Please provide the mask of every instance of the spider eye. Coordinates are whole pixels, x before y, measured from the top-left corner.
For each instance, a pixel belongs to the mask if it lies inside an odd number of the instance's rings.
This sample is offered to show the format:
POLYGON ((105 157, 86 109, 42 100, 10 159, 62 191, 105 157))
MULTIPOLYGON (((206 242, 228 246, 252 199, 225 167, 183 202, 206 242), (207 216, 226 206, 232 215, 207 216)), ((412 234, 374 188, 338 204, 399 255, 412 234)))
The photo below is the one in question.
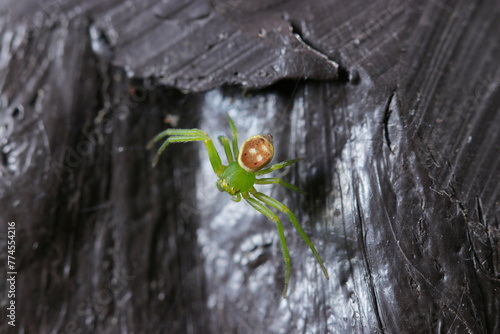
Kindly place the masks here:
POLYGON ((253 136, 249 138, 242 144, 239 155, 238 160, 239 165, 244 169, 249 172, 256 172, 264 167, 272 160, 274 152, 273 141, 273 137, 269 134, 265 135, 259 135, 253 136))

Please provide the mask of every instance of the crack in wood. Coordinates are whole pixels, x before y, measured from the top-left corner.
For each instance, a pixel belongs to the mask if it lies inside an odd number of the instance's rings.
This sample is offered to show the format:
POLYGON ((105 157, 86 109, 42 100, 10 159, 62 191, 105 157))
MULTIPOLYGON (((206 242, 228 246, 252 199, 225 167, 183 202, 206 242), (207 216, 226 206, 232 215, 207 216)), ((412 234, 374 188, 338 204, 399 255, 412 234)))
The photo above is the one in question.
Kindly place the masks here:
POLYGON ((339 67, 340 69, 339 63, 329 57, 324 53, 319 50, 306 38, 305 38, 303 33, 299 26, 292 21, 288 21, 289 29, 292 34, 303 46, 319 56, 319 57, 323 58, 332 65, 336 72, 336 78, 339 79, 339 67))
POLYGON ((387 102, 385 108, 383 119, 383 123, 384 127, 383 129, 385 140, 386 143, 390 151, 393 152, 393 150, 391 146, 391 143, 389 131, 389 124, 388 126, 389 121, 392 111, 391 106, 393 98, 395 94, 394 90, 389 97, 387 102))

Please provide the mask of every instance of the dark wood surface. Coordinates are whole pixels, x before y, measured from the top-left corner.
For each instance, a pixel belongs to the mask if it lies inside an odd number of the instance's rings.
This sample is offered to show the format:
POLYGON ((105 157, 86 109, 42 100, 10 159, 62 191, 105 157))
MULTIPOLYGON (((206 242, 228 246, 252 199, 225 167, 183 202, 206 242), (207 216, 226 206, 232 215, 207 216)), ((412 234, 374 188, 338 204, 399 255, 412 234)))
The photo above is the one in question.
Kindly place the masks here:
MULTIPOLYGON (((0 6, 0 229, 0 270, 7 273, 7 222, 16 222, 16 327, 7 325, 7 294, 0 294, 0 333, 496 333, 500 332, 500 72, 500 3, 496 1, 224 1, 57 1, 43 3, 35 1, 4 1, 0 6), (244 202, 234 203, 227 194, 218 192, 205 148, 201 143, 177 144, 168 147, 156 168, 150 167, 154 152, 144 149, 149 139, 167 127, 204 129, 215 141, 219 134, 230 135, 227 113, 235 120, 240 140, 257 133, 272 133, 275 140, 275 161, 301 157, 306 159, 275 174, 307 191, 305 196, 278 186, 259 186, 260 190, 285 203, 292 210, 324 260, 331 279, 326 280, 308 248, 282 213, 292 264, 289 295, 283 300, 284 265, 275 225, 244 202)), ((0 288, 7 291, 6 279, 1 279, 0 288)))

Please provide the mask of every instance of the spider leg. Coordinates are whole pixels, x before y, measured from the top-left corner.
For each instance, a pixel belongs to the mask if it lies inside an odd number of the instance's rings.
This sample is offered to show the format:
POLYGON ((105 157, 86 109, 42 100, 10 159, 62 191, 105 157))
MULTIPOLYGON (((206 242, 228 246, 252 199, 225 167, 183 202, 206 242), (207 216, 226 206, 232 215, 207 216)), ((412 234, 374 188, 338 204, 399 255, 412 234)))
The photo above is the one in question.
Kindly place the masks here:
POLYGON ((232 200, 235 202, 240 202, 241 200, 241 194, 239 193, 234 196, 232 196, 232 200))
POLYGON ((305 194, 305 192, 293 185, 286 182, 281 179, 277 178, 262 178, 260 179, 256 179, 255 184, 278 184, 285 187, 289 189, 300 193, 305 194))
POLYGON ((158 141, 167 136, 171 136, 164 141, 156 155, 153 162, 153 167, 157 164, 159 157, 170 143, 183 142, 191 142, 202 141, 205 143, 213 170, 219 176, 221 175, 225 168, 222 164, 220 157, 210 137, 203 131, 199 129, 167 129, 156 136, 145 146, 149 149, 158 141))
POLYGON ((194 136, 199 135, 203 136, 204 135, 208 137, 208 135, 203 131, 199 129, 174 129, 170 128, 168 129, 163 131, 158 134, 146 145, 147 149, 151 149, 154 144, 158 141, 167 136, 194 136))
POLYGON ((327 279, 329 278, 327 271, 319 255, 311 241, 297 221, 293 213, 282 203, 262 193, 258 192, 254 188, 250 190, 251 194, 259 200, 270 206, 275 208, 282 212, 287 214, 290 220, 297 231, 309 247, 315 256, 321 267, 327 279))
POLYGON ((224 148, 225 153, 228 161, 228 163, 230 163, 234 162, 234 160, 230 146, 228 137, 223 136, 219 136, 218 138, 220 142, 221 142, 224 148))
POLYGON ((267 174, 273 171, 281 168, 286 167, 295 163, 299 161, 303 160, 303 158, 299 158, 297 159, 289 160, 285 161, 272 165, 271 166, 256 172, 256 175, 262 175, 267 174))
POLYGON ((277 228, 280 240, 282 250, 286 267, 285 276, 285 284, 283 293, 283 297, 286 297, 289 283, 290 273, 290 260, 285 238, 283 226, 277 215, 262 203, 261 203, 255 199, 251 198, 248 192, 244 192, 246 193, 242 193, 243 197, 252 207, 267 217, 275 223, 277 228))
POLYGON ((235 159, 238 159, 239 155, 239 151, 237 137, 237 131, 234 123, 230 116, 228 114, 228 119, 232 132, 232 142, 234 155, 235 159))

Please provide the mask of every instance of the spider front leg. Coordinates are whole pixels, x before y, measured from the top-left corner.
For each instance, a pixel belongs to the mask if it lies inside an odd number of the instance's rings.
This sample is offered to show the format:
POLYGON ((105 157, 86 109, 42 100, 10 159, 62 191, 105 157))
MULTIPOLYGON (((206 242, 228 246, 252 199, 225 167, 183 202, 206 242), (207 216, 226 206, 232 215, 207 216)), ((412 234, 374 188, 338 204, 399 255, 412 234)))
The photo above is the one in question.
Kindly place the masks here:
POLYGON ((258 192, 254 188, 249 191, 254 197, 268 205, 273 207, 277 209, 282 212, 287 214, 290 220, 297 231, 309 247, 315 256, 321 267, 327 279, 329 279, 328 273, 319 255, 311 241, 297 221, 293 213, 282 203, 262 193, 258 192))
POLYGON ((234 155, 235 159, 237 159, 239 155, 239 151, 237 137, 237 131, 235 125, 233 121, 229 115, 227 115, 228 119, 232 132, 232 142, 234 155))
POLYGON ((222 164, 220 157, 210 137, 203 131, 199 129, 167 129, 156 136, 145 146, 149 149, 158 141, 167 136, 172 136, 166 139, 158 151, 153 162, 153 167, 157 164, 159 157, 170 143, 203 141, 206 146, 211 164, 214 171, 218 176, 222 175, 225 168, 222 164))
POLYGON ((231 151, 229 140, 226 136, 219 136, 218 139, 222 144, 229 164, 236 160, 238 158, 239 152, 237 140, 237 131, 235 127, 235 125, 233 121, 229 115, 227 115, 228 119, 232 132, 232 142, 234 157, 231 151))
POLYGON ((222 144, 224 148, 225 153, 228 161, 228 163, 230 163, 234 162, 234 160, 229 143, 229 139, 227 137, 223 136, 219 136, 218 138, 219 140, 222 144))
POLYGON ((244 192, 246 193, 242 193, 243 197, 252 207, 267 217, 276 224, 280 240, 283 255, 286 267, 285 274, 285 284, 283 293, 283 297, 286 298, 289 283, 290 273, 290 262, 289 253, 287 248, 286 243, 283 226, 280 220, 274 212, 273 212, 267 207, 265 205, 250 197, 249 192, 244 192))

